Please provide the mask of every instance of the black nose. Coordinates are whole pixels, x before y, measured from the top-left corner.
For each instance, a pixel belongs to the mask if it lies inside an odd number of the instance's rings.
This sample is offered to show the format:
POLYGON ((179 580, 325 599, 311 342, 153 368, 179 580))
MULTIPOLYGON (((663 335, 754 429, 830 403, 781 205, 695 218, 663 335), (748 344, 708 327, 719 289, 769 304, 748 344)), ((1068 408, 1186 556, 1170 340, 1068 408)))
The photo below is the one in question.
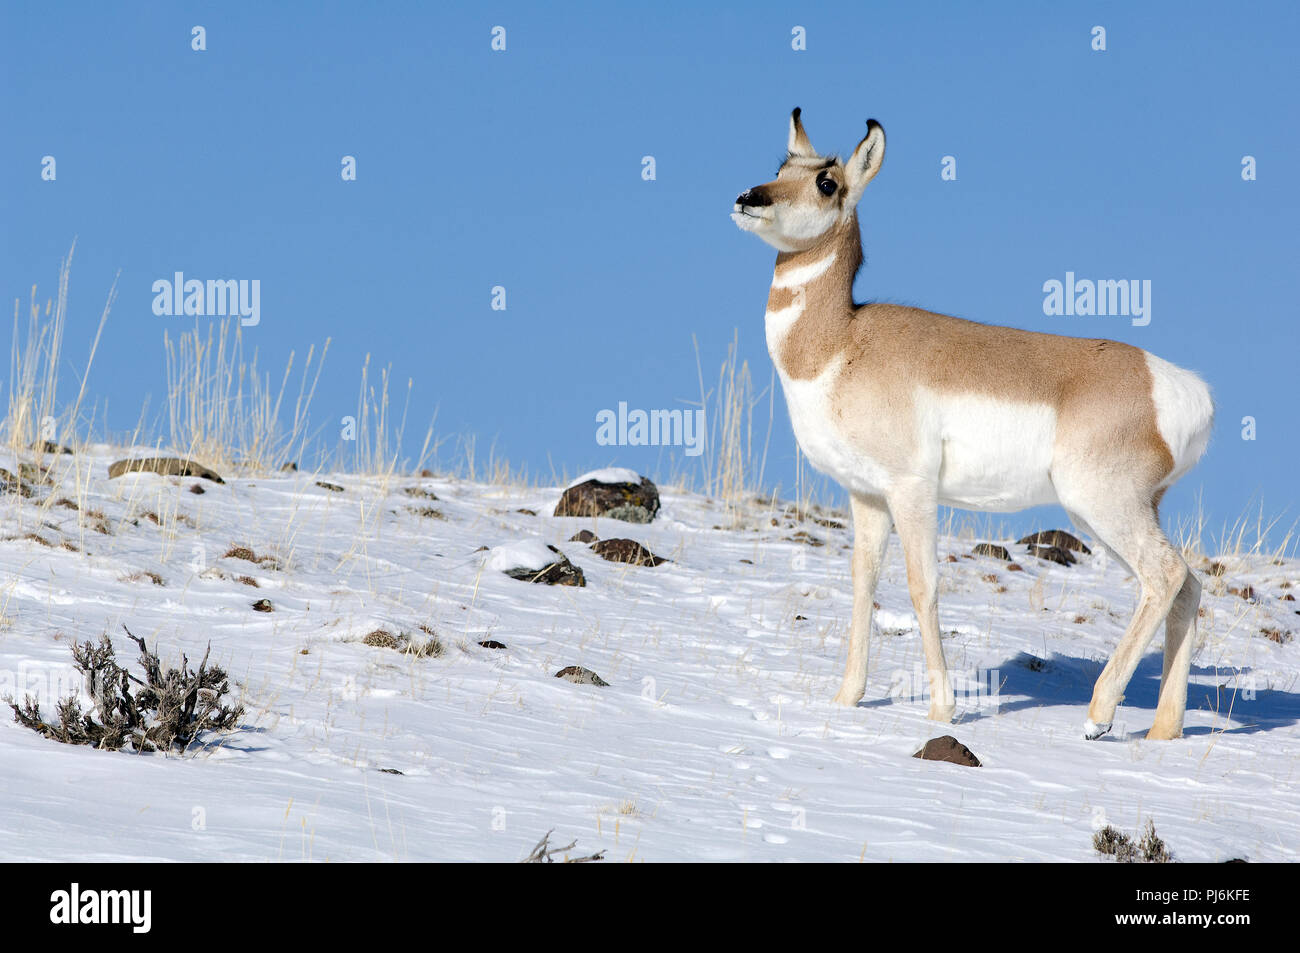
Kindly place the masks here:
POLYGON ((767 206, 771 204, 770 198, 759 189, 749 189, 739 195, 736 200, 736 204, 744 206, 753 207, 767 206))

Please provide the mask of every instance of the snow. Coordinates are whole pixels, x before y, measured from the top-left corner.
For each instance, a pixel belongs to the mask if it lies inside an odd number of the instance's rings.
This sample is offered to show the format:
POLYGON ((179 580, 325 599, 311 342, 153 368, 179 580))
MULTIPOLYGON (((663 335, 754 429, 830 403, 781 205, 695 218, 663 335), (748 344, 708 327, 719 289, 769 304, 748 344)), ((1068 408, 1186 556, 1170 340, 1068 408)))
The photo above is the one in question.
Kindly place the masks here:
POLYGON ((494 547, 490 550, 486 563, 486 569, 503 572, 513 569, 540 570, 559 561, 560 555, 538 539, 525 539, 494 547))
POLYGON ((642 477, 636 471, 624 468, 604 468, 585 473, 569 483, 569 488, 591 481, 606 484, 630 483, 640 485, 642 477))
POLYGON ((999 560, 962 558, 979 539, 940 539, 940 618, 949 665, 959 678, 957 724, 927 722, 923 657, 895 536, 882 574, 867 696, 855 710, 831 705, 842 669, 850 604, 849 532, 756 504, 738 514, 698 496, 664 491, 661 516, 648 526, 534 515, 557 490, 426 479, 295 473, 245 478, 225 473, 228 484, 144 475, 108 481, 107 464, 123 453, 102 448, 93 456, 52 458, 61 495, 103 513, 112 535, 99 534, 72 509, 10 494, 0 497, 7 538, 0 541, 0 693, 37 694, 47 718, 74 683, 69 644, 110 633, 124 663, 136 658, 121 625, 156 645, 165 663, 201 658, 206 643, 237 684, 246 710, 243 729, 183 756, 137 755, 63 746, 0 718, 0 861, 519 860, 552 827, 555 840, 618 861, 1093 861, 1092 832, 1105 822, 1134 833, 1148 817, 1181 861, 1299 860, 1300 804, 1293 795, 1300 764, 1300 637, 1281 645, 1259 634, 1264 627, 1299 634, 1297 560, 1227 559, 1224 578, 1208 577, 1183 740, 1147 743, 1161 666, 1158 639, 1143 659, 1109 734, 1091 743, 1081 737, 1092 684, 1130 618, 1136 591, 1120 566, 1087 556, 1070 569, 1034 559, 1010 544, 1025 572, 1008 572, 999 560), (533 585, 487 569, 495 561, 537 561, 547 540, 565 540, 579 528, 634 538, 673 561, 655 569, 606 562, 578 544, 560 544, 586 575, 587 588, 533 585), (361 644, 376 627, 421 637, 425 624, 449 647, 438 659, 361 644), (911 758, 927 739, 952 733, 985 764, 978 770, 911 758), (594 670, 610 687, 574 685, 553 675, 570 664, 594 670), (224 556, 236 544, 279 559, 283 569, 224 556), (1225 590, 1248 585, 1259 595, 1254 604, 1225 590), (435 503, 405 495, 414 486, 436 491, 435 503), (826 544, 816 548, 791 537, 802 529, 826 544), (343 494, 320 491, 316 478, 343 485, 343 494), (444 520, 412 511, 430 505, 444 520), (264 597, 274 612, 251 610, 264 597))

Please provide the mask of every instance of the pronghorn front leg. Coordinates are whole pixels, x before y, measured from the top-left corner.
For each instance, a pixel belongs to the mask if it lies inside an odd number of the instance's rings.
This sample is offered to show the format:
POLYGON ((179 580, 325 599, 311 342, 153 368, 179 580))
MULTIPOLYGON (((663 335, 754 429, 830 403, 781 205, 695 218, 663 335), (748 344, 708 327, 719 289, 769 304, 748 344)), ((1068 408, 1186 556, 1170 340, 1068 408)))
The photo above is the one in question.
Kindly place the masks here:
POLYGON ((873 599, 893 520, 883 499, 851 495, 851 504, 854 526, 854 546, 852 560, 853 600, 849 637, 848 658, 842 684, 834 700, 836 704, 854 706, 864 697, 868 671, 870 629, 873 611, 873 599))
POLYGON ((904 550, 910 596, 921 632, 928 671, 931 702, 928 718, 938 721, 951 722, 955 711, 955 699, 945 664, 938 622, 937 605, 938 572, 937 557, 937 501, 932 487, 912 485, 892 492, 888 501, 904 550))

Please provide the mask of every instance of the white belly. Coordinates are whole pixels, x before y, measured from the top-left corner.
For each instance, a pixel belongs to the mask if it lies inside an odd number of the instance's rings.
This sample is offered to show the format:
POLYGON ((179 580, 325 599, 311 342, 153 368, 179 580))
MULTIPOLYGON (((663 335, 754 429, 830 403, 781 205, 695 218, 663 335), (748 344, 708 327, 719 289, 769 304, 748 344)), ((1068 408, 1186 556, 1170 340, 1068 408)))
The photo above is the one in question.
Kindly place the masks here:
POLYGON ((921 389, 916 393, 919 416, 938 437, 938 500, 945 505, 975 510, 1012 511, 1057 501, 1050 473, 1056 435, 1056 413, 1049 405, 1014 403, 971 394, 943 395, 921 389))
POLYGON ((811 464, 853 493, 885 496, 897 478, 907 475, 930 474, 936 477, 938 503, 959 508, 990 511, 1011 511, 1058 501, 1049 476, 1057 427, 1055 411, 1046 405, 1009 403, 991 398, 968 395, 942 395, 920 388, 913 394, 918 438, 912 459, 906 459, 852 443, 833 423, 835 416, 831 411, 831 388, 842 364, 837 358, 816 379, 804 381, 781 377, 796 441, 811 464), (890 457, 888 467, 881 458, 890 457))

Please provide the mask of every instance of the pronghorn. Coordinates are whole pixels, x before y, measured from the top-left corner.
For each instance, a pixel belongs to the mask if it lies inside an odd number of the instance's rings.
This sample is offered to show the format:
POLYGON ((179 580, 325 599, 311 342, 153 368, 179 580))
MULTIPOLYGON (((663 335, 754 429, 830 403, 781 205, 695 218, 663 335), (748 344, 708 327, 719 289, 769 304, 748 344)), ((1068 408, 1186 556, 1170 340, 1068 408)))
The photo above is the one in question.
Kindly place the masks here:
POLYGON ((1214 411, 1208 387, 1198 376, 1132 346, 1108 340, 1067 337, 987 325, 891 304, 853 302, 852 284, 862 261, 856 205, 883 162, 886 137, 874 119, 847 162, 815 152, 795 110, 791 114, 787 155, 774 180, 737 196, 731 218, 779 251, 767 304, 765 338, 785 393, 797 442, 812 465, 838 481, 850 495, 854 526, 853 599, 846 670, 834 702, 854 707, 865 694, 873 597, 891 529, 896 527, 904 552, 909 590, 923 640, 931 690, 930 719, 951 722, 956 706, 947 674, 937 615, 937 508, 941 505, 984 511, 1013 511, 1037 504, 1060 503, 1077 525, 1132 571, 1141 586, 1138 607, 1116 650, 1096 682, 1083 733, 1092 740, 1108 731, 1127 685, 1162 618, 1166 621, 1163 669, 1151 739, 1181 737, 1201 586, 1160 528, 1157 508, 1164 491, 1200 459, 1209 441, 1214 411))

